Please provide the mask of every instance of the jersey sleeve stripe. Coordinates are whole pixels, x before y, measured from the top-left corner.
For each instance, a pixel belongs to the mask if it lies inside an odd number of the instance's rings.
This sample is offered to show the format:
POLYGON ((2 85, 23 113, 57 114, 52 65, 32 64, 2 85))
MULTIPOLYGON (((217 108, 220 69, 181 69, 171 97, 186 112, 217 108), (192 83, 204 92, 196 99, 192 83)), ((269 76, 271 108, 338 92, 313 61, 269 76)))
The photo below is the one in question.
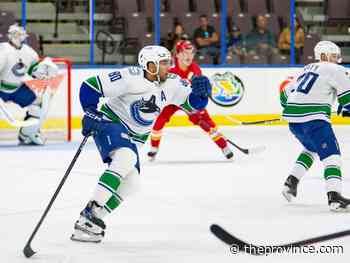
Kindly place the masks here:
POLYGON ((189 97, 188 96, 185 102, 186 103, 181 104, 180 106, 186 110, 184 111, 188 111, 190 112, 195 110, 191 105, 189 101, 189 97))
POLYGON ((27 72, 29 75, 33 75, 32 74, 34 70, 37 66, 39 63, 39 61, 38 61, 34 63, 30 65, 30 66, 27 72))
POLYGON ((338 98, 344 96, 348 94, 350 94, 350 90, 348 90, 342 93, 337 95, 338 98))
POLYGON ((91 77, 87 79, 84 82, 90 87, 96 91, 102 94, 102 91, 100 85, 99 86, 98 81, 96 77, 91 77))
POLYGON ((99 76, 96 77, 97 79, 100 91, 104 97, 104 94, 101 81, 99 77, 99 76))
POLYGON ((350 91, 346 93, 343 93, 343 95, 339 95, 338 98, 339 105, 340 103, 342 106, 346 106, 346 105, 350 104, 350 91))
POLYGON ((287 104, 287 96, 285 90, 283 90, 280 94, 280 104, 283 106, 281 107, 285 107, 287 104))

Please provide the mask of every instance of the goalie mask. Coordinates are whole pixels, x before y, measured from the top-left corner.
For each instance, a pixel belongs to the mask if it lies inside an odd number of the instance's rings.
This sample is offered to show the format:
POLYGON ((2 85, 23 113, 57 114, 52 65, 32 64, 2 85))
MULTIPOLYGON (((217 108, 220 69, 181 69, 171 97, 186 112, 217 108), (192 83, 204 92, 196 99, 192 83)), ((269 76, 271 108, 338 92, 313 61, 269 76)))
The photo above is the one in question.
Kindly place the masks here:
POLYGON ((9 41, 17 48, 20 49, 28 36, 24 28, 15 24, 14 24, 9 27, 7 36, 8 36, 9 41))

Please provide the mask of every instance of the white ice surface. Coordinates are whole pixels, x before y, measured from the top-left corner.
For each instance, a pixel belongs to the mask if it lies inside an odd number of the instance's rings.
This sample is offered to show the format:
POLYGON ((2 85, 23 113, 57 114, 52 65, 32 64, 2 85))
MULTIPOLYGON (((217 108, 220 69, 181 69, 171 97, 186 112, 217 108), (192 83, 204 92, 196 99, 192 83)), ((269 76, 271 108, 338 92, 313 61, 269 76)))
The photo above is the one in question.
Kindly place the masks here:
MULTIPOLYGON (((281 195, 282 185, 301 148, 285 127, 250 127, 222 128, 223 132, 235 142, 244 147, 266 145, 268 150, 259 155, 247 156, 235 151, 235 163, 227 162, 215 145, 197 128, 170 128, 166 130, 157 161, 151 164, 145 159, 146 146, 141 154, 142 164, 142 190, 135 196, 126 201, 106 219, 107 227, 105 240, 100 244, 75 243, 69 240, 75 220, 89 198, 99 177, 105 168, 91 139, 82 153, 48 216, 44 222, 33 242, 33 248, 39 252, 30 259, 24 259, 22 249, 63 175, 78 146, 81 137, 77 136, 73 143, 50 143, 44 147, 17 147, 14 142, 2 142, 0 146, 1 174, 0 191, 0 263, 34 262, 61 263, 109 263, 130 262, 134 263, 193 262, 330 262, 350 262, 350 237, 329 241, 321 245, 343 245, 344 254, 301 254, 295 255, 287 254, 256 257, 245 254, 232 255, 227 246, 213 236, 209 231, 210 224, 217 223, 244 240, 259 244, 276 244, 293 241, 344 230, 350 228, 350 213, 336 214, 328 211, 324 182, 322 176, 322 165, 318 162, 300 184, 298 196, 294 203, 288 205, 281 195)), ((335 128, 343 155, 343 194, 350 197, 350 136, 350 127, 339 127, 335 128)))

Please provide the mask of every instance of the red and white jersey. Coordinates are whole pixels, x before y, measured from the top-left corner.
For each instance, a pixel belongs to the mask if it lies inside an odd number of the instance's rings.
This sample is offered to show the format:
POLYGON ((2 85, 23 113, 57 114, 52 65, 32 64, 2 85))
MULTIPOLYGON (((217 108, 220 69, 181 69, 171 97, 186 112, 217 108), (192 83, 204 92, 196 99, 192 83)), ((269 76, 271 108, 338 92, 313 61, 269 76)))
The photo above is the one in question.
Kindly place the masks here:
POLYGON ((188 68, 186 71, 182 70, 179 66, 177 59, 175 59, 175 66, 169 69, 169 72, 172 73, 179 75, 182 78, 191 81, 192 77, 202 75, 202 72, 200 68, 197 63, 192 62, 192 63, 188 68))

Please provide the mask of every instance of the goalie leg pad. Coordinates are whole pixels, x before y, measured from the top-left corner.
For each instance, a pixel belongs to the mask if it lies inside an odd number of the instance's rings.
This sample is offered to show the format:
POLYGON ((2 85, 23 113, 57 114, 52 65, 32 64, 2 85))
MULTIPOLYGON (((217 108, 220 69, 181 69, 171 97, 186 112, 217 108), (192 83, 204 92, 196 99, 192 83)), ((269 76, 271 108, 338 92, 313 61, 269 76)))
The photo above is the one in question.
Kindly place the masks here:
POLYGON ((29 108, 24 119, 24 120, 35 119, 39 120, 38 124, 31 126, 21 128, 19 131, 18 139, 19 139, 21 145, 44 145, 46 140, 45 139, 42 135, 40 131, 41 121, 40 122, 41 110, 42 110, 39 105, 32 104, 29 108))
POLYGON ((46 119, 49 108, 49 105, 52 97, 49 91, 45 91, 42 95, 35 100, 29 107, 26 115, 25 120, 30 119, 35 119, 39 120, 38 124, 36 125, 21 128, 19 134, 19 139, 21 144, 30 145, 41 145, 45 144, 46 139, 42 135, 40 131, 41 126, 44 120, 46 119))

